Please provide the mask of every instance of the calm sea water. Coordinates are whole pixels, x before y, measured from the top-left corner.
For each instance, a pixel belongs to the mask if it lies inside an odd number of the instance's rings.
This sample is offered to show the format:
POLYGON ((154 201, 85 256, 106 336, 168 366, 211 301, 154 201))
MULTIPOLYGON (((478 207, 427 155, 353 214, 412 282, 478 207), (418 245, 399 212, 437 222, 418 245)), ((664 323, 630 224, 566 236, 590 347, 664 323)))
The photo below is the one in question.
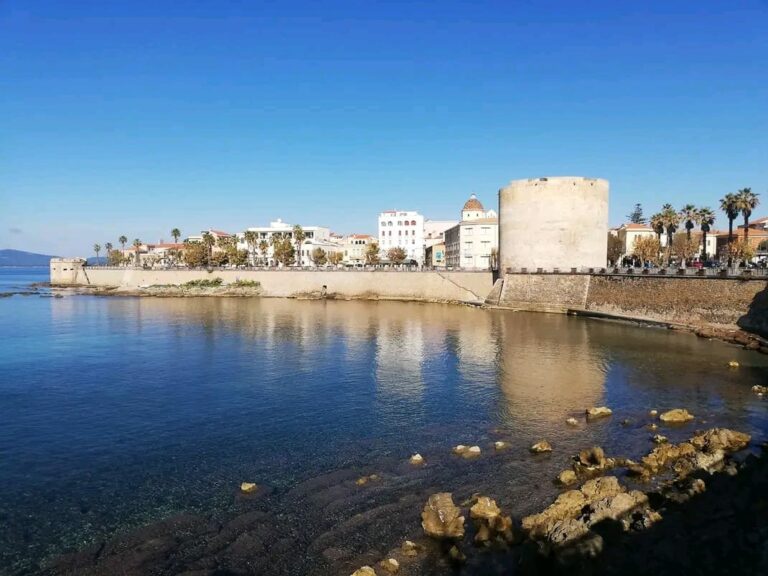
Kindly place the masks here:
MULTIPOLYGON (((342 550, 349 533, 336 535, 328 523, 328 505, 314 509, 296 496, 296 486, 333 471, 379 471, 399 480, 391 483, 392 496, 435 489, 488 492, 517 517, 549 501, 557 489, 549 482, 579 448, 600 443, 609 454, 636 457, 650 449, 645 417, 650 408, 686 407, 698 416, 696 425, 725 425, 752 432, 760 442, 768 430, 768 403, 750 392, 751 385, 768 381, 768 358, 723 344, 660 330, 550 315, 537 315, 439 305, 263 299, 161 299, 109 298, 68 294, 59 299, 33 295, 0 298, 0 574, 30 574, 61 553, 182 512, 227 514, 240 481, 255 481, 272 489, 274 506, 302 516, 302 545, 282 552, 300 574, 308 543, 342 550), (461 442, 488 446, 499 437, 512 443, 511 450, 469 464, 450 457, 450 447, 461 442), (614 418, 574 430, 564 425, 565 418, 602 403, 615 409, 614 418), (554 455, 533 465, 526 447, 545 437, 557 447, 554 455), (413 477, 401 463, 417 451, 431 464, 413 477), (732 358, 742 363, 737 371, 726 366, 732 358)), ((385 550, 418 528, 418 509, 404 509, 394 516, 409 519, 382 535, 360 528, 356 547, 385 550)), ((47 279, 47 270, 0 270, 0 293, 47 279)), ((691 435, 692 426, 663 431, 674 440, 691 435)), ((336 505, 334 523, 344 523, 347 511, 336 505)))

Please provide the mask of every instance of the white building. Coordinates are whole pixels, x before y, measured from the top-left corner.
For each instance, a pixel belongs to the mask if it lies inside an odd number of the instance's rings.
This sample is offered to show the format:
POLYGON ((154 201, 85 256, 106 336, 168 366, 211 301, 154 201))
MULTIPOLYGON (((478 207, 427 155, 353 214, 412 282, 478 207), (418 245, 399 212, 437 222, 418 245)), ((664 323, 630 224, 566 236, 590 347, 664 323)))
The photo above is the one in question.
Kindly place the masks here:
MULTIPOLYGON (((248 250, 256 262, 263 262, 271 266, 277 265, 274 259, 274 251, 272 245, 272 238, 277 234, 293 239, 293 225, 278 219, 263 227, 249 227, 247 231, 256 232, 256 247, 249 246, 245 239, 245 232, 237 233, 237 249, 248 250), (262 253, 259 246, 262 242, 266 242, 266 253, 262 253)), ((301 250, 301 266, 312 266, 310 255, 313 248, 326 246, 330 241, 331 233, 329 228, 317 226, 301 226, 305 236, 305 244, 309 243, 308 247, 301 250)), ((298 265, 299 261, 298 254, 296 258, 298 265)))
POLYGON ((430 220, 425 221, 424 225, 425 247, 429 247, 438 244, 444 243, 445 239, 445 231, 457 225, 458 222, 454 220, 430 220))
POLYGON ((445 231, 446 265, 453 268, 478 269, 490 269, 492 251, 498 250, 498 218, 496 212, 492 210, 485 210, 481 203, 473 193, 463 207, 461 214, 461 222, 445 231))
POLYGON ((352 234, 345 237, 343 242, 344 250, 343 264, 350 265, 364 264, 367 246, 376 241, 373 236, 365 234, 352 234))
POLYGON ((385 211, 379 214, 378 231, 379 248, 383 258, 386 258, 387 253, 391 248, 400 247, 406 252, 407 260, 412 260, 421 265, 424 260, 425 241, 424 236, 424 217, 416 211, 385 211))

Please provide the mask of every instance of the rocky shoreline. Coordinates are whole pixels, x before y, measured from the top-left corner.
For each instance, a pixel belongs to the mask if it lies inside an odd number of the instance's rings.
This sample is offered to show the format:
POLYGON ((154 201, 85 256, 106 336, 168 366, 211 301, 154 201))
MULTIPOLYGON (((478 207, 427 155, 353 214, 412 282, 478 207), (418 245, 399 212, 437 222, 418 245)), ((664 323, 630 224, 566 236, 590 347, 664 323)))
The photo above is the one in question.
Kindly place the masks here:
MULTIPOLYGON (((497 441, 488 448, 461 446, 446 449, 448 459, 465 467, 465 474, 455 478, 456 492, 427 493, 436 455, 390 463, 372 474, 340 469, 302 483, 284 495, 247 481, 234 492, 234 513, 224 520, 194 515, 181 515, 58 559, 44 572, 49 576, 182 574, 189 576, 268 574, 438 575, 451 571, 468 574, 646 574, 651 569, 654 574, 720 573, 759 574, 768 571, 768 523, 764 519, 768 504, 768 458, 742 454, 750 441, 749 435, 722 428, 710 428, 674 445, 658 434, 653 439, 654 448, 637 461, 606 455, 601 447, 589 447, 573 456, 571 470, 576 478, 545 508, 515 519, 496 502, 502 493, 467 493, 483 474, 503 473, 491 458, 507 453, 508 443, 497 441), (315 525, 320 534, 307 534, 303 523, 314 522, 304 515, 308 508, 322 510, 324 528, 315 525), (392 549, 365 550, 366 542, 398 542, 392 549)), ((693 416, 680 409, 663 414, 648 414, 648 429, 659 423, 670 427, 693 416)), ((530 450, 531 466, 536 466, 536 458, 549 457, 552 449, 540 451, 543 442, 530 450)), ((584 425, 592 426, 596 419, 585 414, 584 425)))

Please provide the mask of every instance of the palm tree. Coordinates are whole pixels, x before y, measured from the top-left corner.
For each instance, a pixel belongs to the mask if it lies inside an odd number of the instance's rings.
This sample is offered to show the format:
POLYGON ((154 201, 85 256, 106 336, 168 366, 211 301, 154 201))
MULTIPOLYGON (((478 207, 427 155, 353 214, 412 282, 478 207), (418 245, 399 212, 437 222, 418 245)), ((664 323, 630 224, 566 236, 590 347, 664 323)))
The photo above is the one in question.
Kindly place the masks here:
POLYGON ((133 246, 135 250, 135 263, 136 267, 140 267, 140 248, 142 243, 140 239, 136 238, 133 242, 133 246))
POLYGON ((650 219, 650 224, 652 228, 657 235, 660 244, 661 241, 661 237, 664 232, 664 225, 663 218, 661 213, 655 213, 650 219))
POLYGON ((207 265, 210 267, 213 246, 215 245, 216 241, 212 234, 208 232, 204 232, 202 235, 202 243, 206 246, 207 252, 207 265))
POLYGON ((94 251, 96 254, 96 264, 98 267, 99 263, 99 253, 101 249, 101 247, 97 242, 93 247, 94 251))
POLYGON ((711 231, 711 226, 715 220, 715 213, 710 207, 703 207, 698 210, 698 220, 702 233, 703 257, 704 262, 708 260, 707 247, 707 234, 711 231))
POLYGON ((121 245, 123 250, 125 249, 125 245, 127 242, 127 237, 123 235, 124 236, 120 236, 118 240, 121 245))
POLYGON ((759 202, 758 194, 751 191, 751 188, 743 188, 738 191, 736 195, 736 206, 743 216, 744 222, 744 237, 745 244, 748 244, 749 238, 749 218, 759 202))
POLYGON ((269 247, 269 243, 265 240, 263 239, 259 242, 258 246, 261 256, 262 260, 262 264, 266 264, 266 257, 269 247))
POLYGON ((667 266, 670 263, 672 243, 674 234, 680 222, 680 216, 674 209, 671 204, 666 204, 662 206, 661 217, 665 229, 667 238, 667 245, 666 249, 667 253, 667 266))
POLYGON ((726 214, 729 223, 728 242, 728 265, 731 266, 732 262, 731 252, 730 248, 733 242, 733 223, 739 214, 739 209, 737 206, 737 199, 735 194, 727 193, 720 201, 720 209, 726 214))
POLYGON ((108 242, 106 242, 104 248, 105 248, 106 256, 106 263, 108 264, 110 263, 111 255, 113 248, 113 247, 112 243, 108 242))
POLYGON ((251 264, 254 265, 255 263, 255 248, 257 241, 257 232, 249 230, 244 233, 244 240, 248 248, 248 252, 251 259, 251 264))
POLYGON ((174 227, 171 231, 171 235, 174 239, 174 243, 178 243, 178 239, 181 235, 181 233, 179 229, 174 227))
POLYGON ((296 246, 296 258, 297 266, 301 267, 302 263, 301 246, 306 238, 306 234, 301 226, 297 224, 293 228, 293 236, 294 242, 296 246))
POLYGON ((699 215, 696 207, 691 204, 686 204, 681 210, 679 214, 680 219, 684 224, 686 231, 687 238, 690 240, 692 230, 698 222, 699 215))

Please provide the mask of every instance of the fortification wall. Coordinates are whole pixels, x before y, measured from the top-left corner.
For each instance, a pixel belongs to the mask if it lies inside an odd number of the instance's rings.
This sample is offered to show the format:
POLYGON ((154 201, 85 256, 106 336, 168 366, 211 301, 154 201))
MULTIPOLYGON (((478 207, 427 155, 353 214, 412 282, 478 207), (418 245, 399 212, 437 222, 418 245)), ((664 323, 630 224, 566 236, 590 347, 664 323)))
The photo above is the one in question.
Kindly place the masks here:
POLYGON ((145 286, 160 285, 179 285, 194 280, 218 277, 226 284, 241 280, 257 281, 261 284, 263 297, 293 297, 320 293, 324 289, 327 294, 343 298, 396 299, 403 300, 461 302, 483 302, 493 286, 492 272, 448 271, 444 272, 364 271, 304 271, 282 270, 215 270, 211 272, 204 270, 149 270, 130 268, 85 268, 74 282, 70 276, 60 275, 51 267, 51 283, 57 285, 84 285, 133 289, 145 286))
POLYGON ((606 180, 580 177, 549 177, 513 181, 499 192, 499 246, 501 270, 525 268, 530 270, 559 268, 565 270, 575 267, 600 267, 605 265, 607 252, 608 202, 609 185, 606 180))
POLYGON ((500 292, 497 287, 490 295, 500 294, 497 300, 490 299, 489 303, 502 307, 521 310, 559 312, 591 312, 627 318, 690 326, 714 325, 728 327, 738 327, 768 337, 768 282, 764 279, 743 279, 628 276, 574 274, 506 274, 500 292))

